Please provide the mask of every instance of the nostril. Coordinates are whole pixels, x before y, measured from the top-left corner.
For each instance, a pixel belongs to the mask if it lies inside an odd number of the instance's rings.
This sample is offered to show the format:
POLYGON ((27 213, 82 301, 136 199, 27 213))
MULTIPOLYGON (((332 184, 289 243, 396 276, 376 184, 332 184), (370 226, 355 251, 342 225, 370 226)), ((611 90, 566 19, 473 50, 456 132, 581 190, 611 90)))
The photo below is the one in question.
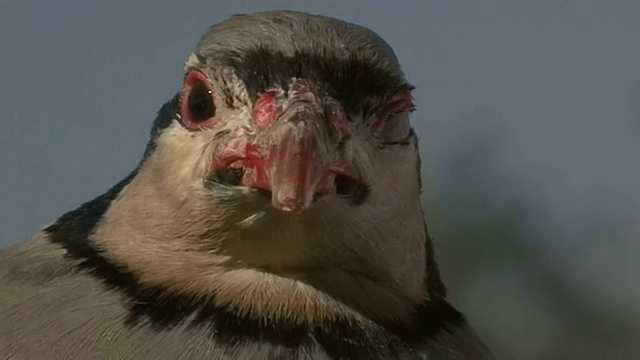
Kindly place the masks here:
POLYGON ((368 185, 358 180, 344 175, 338 174, 335 178, 336 193, 344 197, 348 200, 350 204, 355 205, 359 205, 365 202, 369 195, 370 191, 368 185))
POLYGON ((231 167, 216 172, 211 175, 210 180, 224 185, 233 186, 237 186, 241 184, 243 176, 245 171, 244 168, 239 168, 231 167))

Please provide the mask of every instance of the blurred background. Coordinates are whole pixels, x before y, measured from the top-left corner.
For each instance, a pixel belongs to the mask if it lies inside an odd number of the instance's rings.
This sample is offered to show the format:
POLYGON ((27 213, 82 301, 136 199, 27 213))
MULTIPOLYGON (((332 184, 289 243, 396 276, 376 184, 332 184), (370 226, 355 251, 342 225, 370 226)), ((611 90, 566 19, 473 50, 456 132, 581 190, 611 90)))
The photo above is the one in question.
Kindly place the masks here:
POLYGON ((357 1, 262 1, 257 5, 250 1, 67 1, 1 0, 0 13, 0 247, 23 240, 65 212, 98 195, 131 171, 141 156, 155 112, 180 88, 184 61, 208 26, 235 13, 281 8, 302 10, 332 16, 371 27, 393 46, 411 82, 417 86, 414 125, 421 138, 425 190, 424 199, 430 231, 435 240, 438 260, 453 303, 461 307, 500 359, 640 359, 640 160, 640 1, 539 0, 357 1))

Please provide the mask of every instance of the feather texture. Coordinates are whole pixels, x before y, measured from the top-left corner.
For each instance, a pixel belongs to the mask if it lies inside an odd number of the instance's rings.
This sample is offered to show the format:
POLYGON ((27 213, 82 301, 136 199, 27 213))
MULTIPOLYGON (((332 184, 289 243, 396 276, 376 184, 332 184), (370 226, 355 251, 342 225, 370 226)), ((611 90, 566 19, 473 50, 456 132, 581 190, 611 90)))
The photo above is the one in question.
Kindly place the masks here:
MULTIPOLYGON (((181 92, 159 110, 143 159, 131 175, 100 196, 67 213, 31 239, 0 251, 0 359, 355 359, 492 359, 490 352, 466 322, 465 317, 447 302, 420 206, 420 162, 415 134, 409 126, 409 86, 390 47, 371 30, 334 19, 292 12, 271 12, 234 17, 209 29, 186 64, 186 71, 196 71, 211 90, 217 120, 202 128, 181 124, 181 92), (313 158, 340 159, 359 177, 350 179, 363 190, 350 197, 338 191, 315 197, 312 206, 298 214, 287 214, 272 207, 267 190, 227 183, 212 175, 225 151, 245 155, 240 144, 273 143, 278 130, 260 131, 251 116, 255 101, 265 90, 284 97, 291 83, 312 85, 315 116, 310 130, 329 135, 337 123, 343 136, 337 145, 325 141, 313 158), (372 133, 369 126, 399 91, 408 107, 384 115, 386 134, 372 133)), ((338 190, 349 191, 343 183, 338 190)))

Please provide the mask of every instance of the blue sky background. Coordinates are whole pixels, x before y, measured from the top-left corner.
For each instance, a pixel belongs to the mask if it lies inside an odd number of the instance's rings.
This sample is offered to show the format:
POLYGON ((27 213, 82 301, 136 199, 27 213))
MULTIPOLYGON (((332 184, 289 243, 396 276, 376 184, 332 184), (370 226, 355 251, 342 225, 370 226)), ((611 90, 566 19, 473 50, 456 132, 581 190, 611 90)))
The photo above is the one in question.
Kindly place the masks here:
POLYGON ((640 351, 636 340, 640 334, 640 238, 640 2, 634 0, 588 1, 499 0, 401 1, 262 1, 257 5, 247 1, 4 1, 0 7, 0 246, 23 240, 65 212, 96 196, 129 173, 141 157, 156 110, 181 86, 182 65, 207 27, 236 13, 281 8, 302 10, 337 17, 373 28, 393 46, 410 81, 417 87, 415 95, 418 110, 412 119, 420 137, 424 161, 427 211, 442 267, 454 302, 460 305, 499 355, 504 359, 631 358, 640 351))

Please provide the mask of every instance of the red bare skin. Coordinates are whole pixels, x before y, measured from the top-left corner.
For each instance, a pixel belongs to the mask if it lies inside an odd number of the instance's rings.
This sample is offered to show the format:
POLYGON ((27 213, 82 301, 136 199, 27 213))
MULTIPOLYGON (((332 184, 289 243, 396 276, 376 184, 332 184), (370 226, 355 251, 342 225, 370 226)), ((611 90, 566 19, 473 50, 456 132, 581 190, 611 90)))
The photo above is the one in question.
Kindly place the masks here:
MULTIPOLYGON (((210 171, 215 172, 231 167, 244 167, 244 174, 241 182, 244 186, 266 190, 272 192, 272 204, 281 211, 297 213, 307 209, 312 203, 316 196, 336 193, 335 180, 337 174, 358 179, 358 173, 351 165, 339 159, 337 152, 339 143, 351 130, 351 125, 341 106, 331 98, 323 102, 316 98, 313 87, 305 79, 293 79, 286 96, 276 91, 268 91, 261 95, 256 102, 251 116, 259 130, 256 139, 265 138, 270 141, 260 142, 246 138, 237 138, 229 140, 214 157, 210 171), (325 123, 321 118, 328 115, 329 121, 325 123), (279 128, 270 129, 273 125, 279 128)), ((402 111, 411 105, 411 95, 409 91, 403 91, 394 97, 382 111, 370 130, 375 134, 383 128, 386 120, 395 113, 402 111)), ((186 75, 183 91, 183 98, 187 96, 192 86, 198 82, 203 82, 212 91, 214 103, 219 103, 219 97, 204 74, 198 71, 192 71, 186 75)), ((184 122, 189 129, 196 131, 217 122, 217 116, 197 124, 190 123, 188 106, 183 100, 180 104, 180 112, 184 122)))
POLYGON ((277 95, 275 91, 270 91, 261 95, 258 100, 257 100, 252 113, 252 117, 260 129, 264 130, 272 124, 275 120, 276 114, 278 110, 276 103, 276 95, 277 95))
MULTIPOLYGON (((286 128, 284 135, 278 138, 277 143, 265 149, 255 147, 245 147, 249 152, 233 164, 246 168, 242 185, 271 191, 273 205, 281 210, 291 212, 299 212, 310 206, 314 196, 335 193, 335 175, 340 174, 355 178, 356 172, 347 163, 329 163, 325 158, 328 154, 322 154, 319 136, 308 122, 317 120, 308 118, 309 114, 295 114, 285 116, 294 120, 278 126, 286 128), (248 155, 249 153, 256 154, 257 156, 248 155)), ((274 124, 286 111, 275 91, 263 93, 256 102, 252 115, 253 119, 260 130, 264 131, 274 124)), ((336 145, 347 133, 350 126, 346 116, 338 104, 331 107, 330 122, 330 132, 336 135, 336 145)), ((288 102, 303 101, 311 101, 315 99, 310 85, 305 80, 294 80, 288 93, 288 102)))
MULTIPOLYGON (((217 155, 212 168, 213 172, 219 171, 229 167, 243 167, 247 169, 242 185, 270 190, 264 165, 264 160, 260 157, 260 153, 254 145, 243 139, 235 139, 226 146, 223 152, 217 155)), ((327 182, 333 181, 334 174, 341 174, 349 177, 356 178, 358 173, 349 165, 345 163, 330 166, 320 182, 320 184, 325 184, 325 186, 319 186, 318 191, 323 194, 332 193, 332 185, 327 182)))
POLYGON ((318 162, 310 158, 318 152, 313 149, 305 149, 297 152, 297 156, 289 156, 295 146, 287 143, 286 139, 265 156, 263 151, 246 139, 240 139, 236 138, 229 142, 216 156, 213 162, 212 172, 216 172, 231 167, 241 167, 245 169, 242 181, 242 185, 274 192, 278 192, 279 189, 274 189, 273 183, 282 183, 283 179, 287 184, 278 188, 290 188, 292 193, 288 198, 280 199, 275 205, 284 211, 298 212, 309 206, 302 201, 304 196, 323 195, 335 193, 335 176, 339 174, 354 178, 358 177, 356 171, 349 165, 345 163, 337 163, 322 169, 317 167, 318 162), (287 163, 286 171, 275 174, 281 179, 269 178, 269 168, 287 163), (311 190, 307 185, 314 180, 306 178, 307 173, 319 174, 319 178, 311 190))

